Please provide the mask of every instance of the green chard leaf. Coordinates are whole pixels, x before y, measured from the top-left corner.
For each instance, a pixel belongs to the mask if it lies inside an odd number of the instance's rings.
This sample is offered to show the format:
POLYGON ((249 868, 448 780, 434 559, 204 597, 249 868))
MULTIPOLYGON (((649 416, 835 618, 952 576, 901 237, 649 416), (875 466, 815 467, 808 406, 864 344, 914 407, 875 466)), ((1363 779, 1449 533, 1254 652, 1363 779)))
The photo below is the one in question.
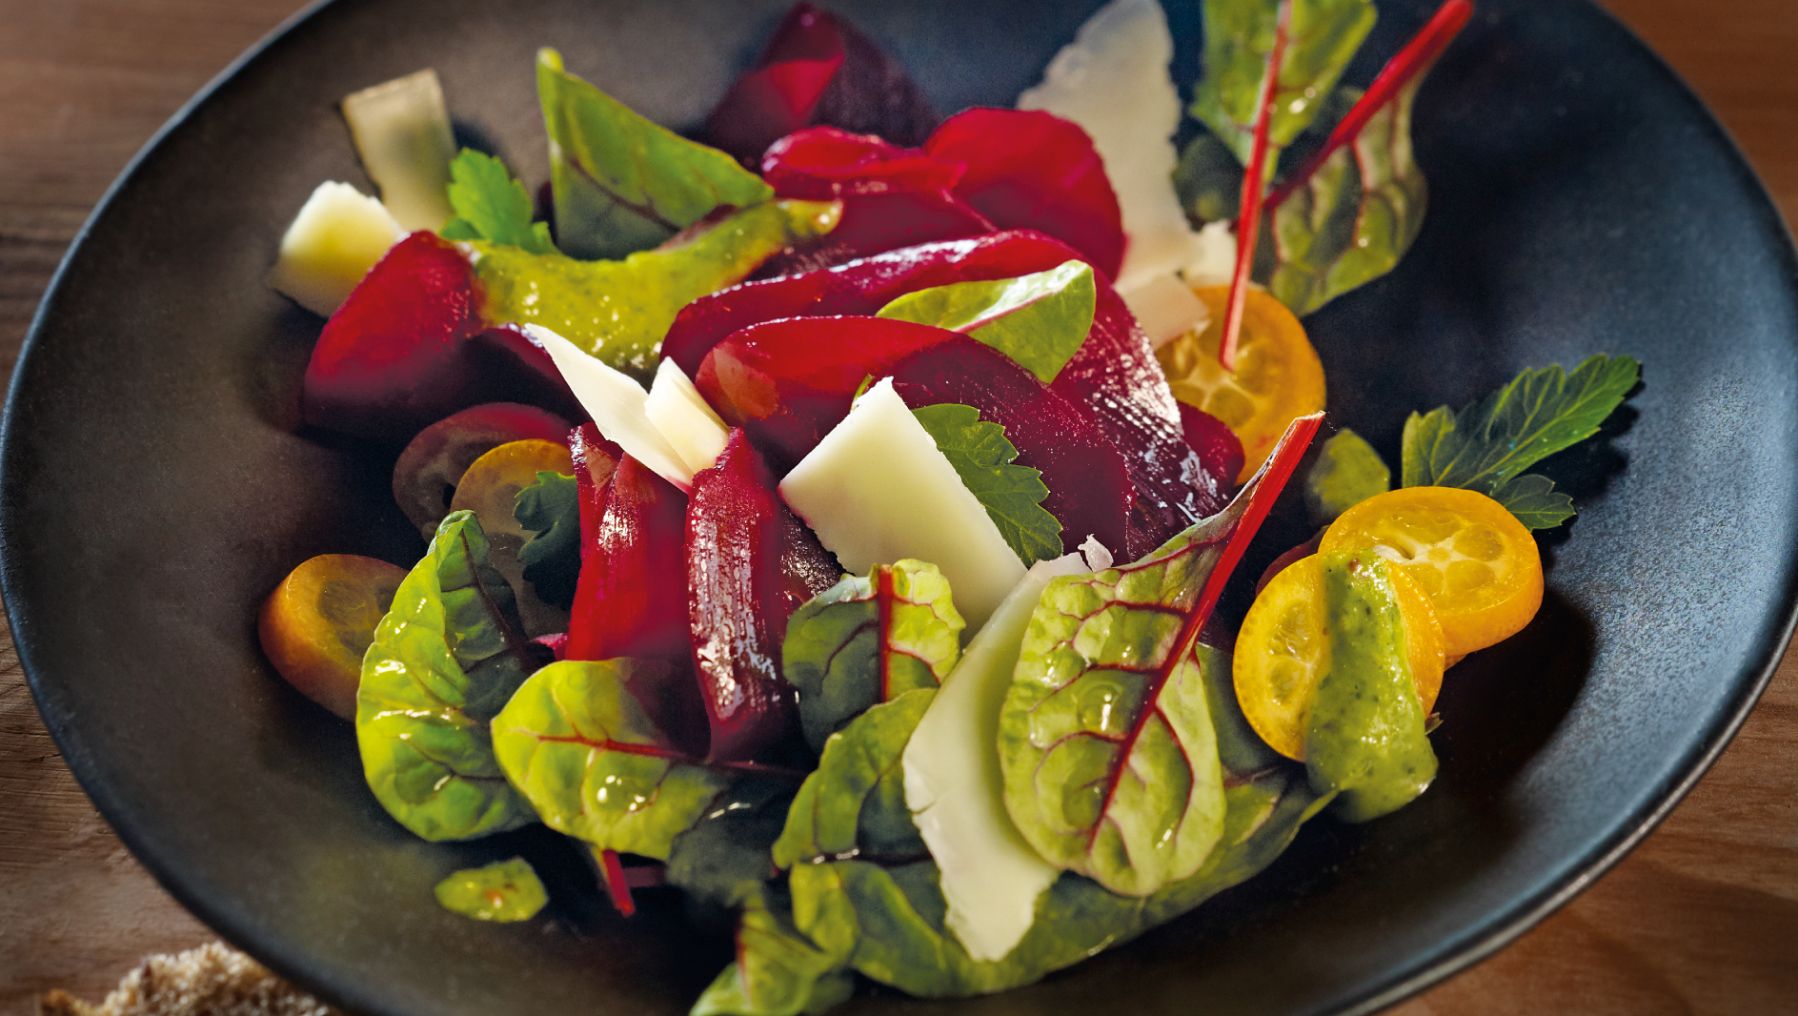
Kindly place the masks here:
POLYGON ((904 800, 902 762, 903 749, 935 694, 936 688, 920 688, 871 707, 826 741, 817 769, 805 780, 791 806, 783 832, 772 848, 775 865, 783 869, 793 869, 847 856, 910 860, 928 856, 904 800))
POLYGON ((998 742, 1007 811, 1023 836, 1044 860, 1082 874, 1120 895, 1145 897, 1201 869, 1223 835, 1226 797, 1218 733, 1210 708, 1220 676, 1204 673, 1222 659, 1197 640, 1229 569, 1215 574, 1232 543, 1251 536, 1300 457, 1320 418, 1295 423, 1265 466, 1224 510, 1195 524, 1140 561, 1090 574, 1059 577, 1046 587, 1031 618, 1000 716, 998 742))
POLYGON ((1331 521, 1355 504, 1391 489, 1391 471, 1384 461, 1366 440, 1351 429, 1343 428, 1320 445, 1317 456, 1305 478, 1302 489, 1305 502, 1312 520, 1320 525, 1331 521))
POLYGON ((788 782, 745 777, 728 788, 715 799, 691 827, 674 838, 666 870, 667 881, 700 898, 724 906, 742 906, 759 894, 773 874, 772 845, 781 833, 795 792, 788 782))
POLYGON ((494 754, 488 723, 528 674, 535 659, 522 638, 513 593, 501 575, 488 564, 489 542, 472 512, 458 510, 443 520, 425 555, 400 584, 364 658, 357 699, 356 734, 366 780, 383 807, 406 828, 429 841, 468 839, 528 824, 535 819, 530 807, 507 783, 494 754))
POLYGON ((965 334, 1005 355, 1048 385, 1083 344, 1092 326, 1096 305, 1096 288, 1091 265, 1071 259, 1055 268, 1012 279, 957 283, 920 290, 898 297, 880 310, 877 316, 926 324, 965 334))
POLYGON ((1620 406, 1640 380, 1640 363, 1629 356, 1599 354, 1582 361, 1570 374, 1558 365, 1527 370, 1498 391, 1457 411, 1444 407, 1410 415, 1404 427, 1401 462, 1402 486, 1458 486, 1494 496, 1532 529, 1554 528, 1574 515, 1573 502, 1545 477, 1524 474, 1534 464, 1595 435, 1605 420, 1620 406))
POLYGON ((608 364, 647 381, 659 360, 660 342, 679 311, 691 301, 742 280, 773 255, 801 241, 828 233, 838 222, 839 205, 818 202, 774 201, 751 206, 691 232, 680 241, 611 261, 583 261, 553 253, 538 254, 482 240, 466 243, 483 296, 482 316, 487 321, 547 326, 608 364))
POLYGON ((580 563, 578 488, 574 476, 541 470, 534 484, 520 490, 515 500, 515 515, 520 525, 532 534, 518 554, 524 577, 544 602, 567 610, 572 605, 580 563))
POLYGON ((846 1001, 853 990, 853 982, 842 959, 822 951, 793 927, 784 903, 764 889, 751 895, 745 902, 736 937, 736 960, 722 971, 692 1008, 690 1016, 814 1016, 846 1001))
POLYGON ((1329 623, 1331 650, 1329 667, 1319 681, 1307 724, 1306 763, 1312 787, 1321 793, 1338 792, 1337 812, 1350 821, 1368 821, 1392 812, 1418 797, 1432 782, 1438 765, 1428 739, 1423 706, 1418 696, 1409 664, 1404 629, 1387 563, 1370 551, 1328 553, 1322 556, 1324 601, 1329 623))
POLYGON ((1005 540, 1026 565, 1062 554, 1061 523, 1041 505, 1049 493, 1039 470, 1015 463, 1019 453, 999 424, 980 420, 977 409, 952 402, 916 408, 913 413, 946 457, 966 487, 977 497, 1005 540))
POLYGON ((867 577, 849 575, 799 608, 789 620, 783 646, 783 675, 798 689, 801 721, 807 741, 818 751, 832 733, 868 708, 912 690, 937 687, 959 658, 965 622, 954 606, 948 582, 934 565, 910 559, 875 567, 867 577))
POLYGON ((634 693, 632 685, 643 685, 645 694, 668 677, 665 664, 618 659, 603 661, 559 661, 543 668, 527 680, 493 721, 493 748, 506 777, 550 828, 602 849, 668 860, 675 838, 692 827, 712 806, 733 779, 727 771, 707 765, 675 747, 634 693))
MULTIPOLYGON (((1274 45, 1281 4, 1262 0, 1208 0, 1204 5, 1204 73, 1197 85, 1189 112, 1211 130, 1244 165, 1248 162, 1266 69, 1274 45)), ((1274 150, 1289 146, 1308 128, 1375 22, 1376 14, 1371 0, 1292 0, 1287 46, 1278 75, 1269 135, 1274 150)))
POLYGON ((558 239, 569 254, 585 258, 614 258, 656 246, 722 207, 745 208, 770 200, 772 188, 726 153, 688 140, 644 118, 589 83, 565 71, 561 54, 547 47, 538 53, 537 78, 539 98, 550 142, 551 179, 558 239))
POLYGON ((532 223, 533 207, 531 199, 523 185, 513 178, 498 158, 470 149, 463 149, 451 163, 448 198, 455 215, 439 232, 447 240, 484 240, 516 247, 532 253, 549 253, 557 251, 546 223, 532 223))
POLYGON ((434 889, 439 905, 450 911, 476 920, 505 923, 526 921, 535 916, 549 902, 546 889, 530 864, 522 858, 516 857, 481 867, 459 870, 439 882, 434 889))

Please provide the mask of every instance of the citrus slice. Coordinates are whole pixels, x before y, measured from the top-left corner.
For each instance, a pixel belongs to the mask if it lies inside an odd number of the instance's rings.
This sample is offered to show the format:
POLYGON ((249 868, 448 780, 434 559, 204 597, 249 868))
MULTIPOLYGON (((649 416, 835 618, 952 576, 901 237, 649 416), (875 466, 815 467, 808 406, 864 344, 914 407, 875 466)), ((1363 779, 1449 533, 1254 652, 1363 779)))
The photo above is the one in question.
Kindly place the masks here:
POLYGON ((1439 487, 1409 487, 1377 495, 1349 509, 1328 528, 1319 547, 1323 551, 1369 546, 1401 569, 1429 597, 1444 632, 1447 654, 1460 656, 1492 645, 1521 630, 1537 612, 1543 599, 1544 580, 1538 547, 1530 533, 1502 504, 1476 491, 1439 487))
MULTIPOLYGON (((1315 554, 1294 562, 1275 575, 1257 597, 1238 632, 1233 661, 1233 678, 1239 705, 1254 731, 1279 754, 1303 762, 1311 706, 1318 684, 1331 663, 1331 644, 1324 601, 1322 560, 1315 554)), ((1442 632, 1426 597, 1395 568, 1389 568, 1406 640, 1408 662, 1425 714, 1430 712, 1441 686, 1444 655, 1442 632)))
POLYGON ((264 652, 282 677, 304 694, 340 717, 353 719, 363 656, 372 640, 374 630, 387 611, 406 570, 383 561, 358 555, 329 554, 312 557, 293 570, 265 601, 259 615, 258 633, 264 652))
POLYGON ((1246 457, 1237 482, 1246 481, 1269 455, 1291 419, 1324 409, 1325 383, 1322 366, 1299 321, 1278 299, 1263 290, 1250 290, 1247 295, 1234 372, 1223 369, 1218 357, 1229 287, 1199 287, 1193 291, 1211 313, 1205 330, 1188 332, 1161 346, 1157 354, 1176 398, 1224 421, 1239 437, 1246 457))
POLYGON ((526 633, 535 636, 566 629, 567 613, 541 600, 532 584, 524 578, 520 554, 531 535, 515 516, 518 492, 537 482, 538 472, 575 473, 570 450, 564 442, 528 439, 498 445, 474 460, 463 475, 451 500, 451 511, 467 509, 475 513, 490 544, 490 564, 503 575, 513 589, 526 633))

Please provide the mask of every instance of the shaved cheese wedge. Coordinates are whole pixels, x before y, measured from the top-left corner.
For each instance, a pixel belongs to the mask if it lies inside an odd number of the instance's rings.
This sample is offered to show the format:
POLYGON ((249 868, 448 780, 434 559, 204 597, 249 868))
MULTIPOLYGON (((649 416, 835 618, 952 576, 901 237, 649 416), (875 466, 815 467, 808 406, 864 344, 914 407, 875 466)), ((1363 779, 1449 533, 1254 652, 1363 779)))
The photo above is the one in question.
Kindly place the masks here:
POLYGON ((1181 271, 1182 278, 1190 287, 1199 288, 1231 285, 1237 249, 1237 242, 1232 223, 1220 221, 1207 224, 1199 230, 1195 256, 1181 271))
POLYGON ((329 317, 387 250, 407 233, 378 199, 364 195, 347 182, 322 182, 302 206, 282 238, 277 260, 268 277, 269 284, 308 310, 329 317))
POLYGON ((1156 348, 1191 331, 1203 331, 1210 318, 1209 309, 1179 277, 1169 274, 1155 277, 1122 294, 1125 302, 1156 348))
POLYGON ((947 908, 946 925, 976 961, 999 961, 1013 950, 1033 925, 1038 897, 1054 883, 1061 870, 1038 856, 1014 825, 1004 803, 1003 780, 996 747, 1000 712, 1018 659, 1021 642, 1038 601, 1052 578, 1086 571, 1078 553, 1035 564, 1007 596, 949 674, 912 735, 902 756, 904 799, 937 867, 947 908))
POLYGON ((660 362, 651 384, 645 405, 645 412, 649 420, 691 472, 695 473, 714 464, 724 448, 728 437, 728 430, 687 376, 673 360, 665 359, 660 362))
POLYGON ((1177 158, 1172 139, 1182 117, 1180 97, 1169 70, 1174 46, 1164 12, 1157 0, 1112 0, 1084 23, 1073 42, 1062 49, 1048 65, 1042 83, 1021 94, 1018 108, 1044 110, 1077 123, 1090 135, 1118 199, 1128 244, 1116 284, 1126 291, 1156 276, 1173 274, 1194 259, 1196 240, 1171 181, 1177 158))
POLYGON ((617 443, 622 451, 683 491, 691 490, 693 471, 651 421, 646 411, 649 395, 636 380, 598 360, 556 332, 540 325, 528 324, 517 326, 550 355, 566 384, 605 438, 617 443))
POLYGON ((342 100, 341 108, 364 168, 381 192, 382 199, 397 221, 408 230, 439 230, 453 215, 446 193, 456 147, 441 84, 434 69, 426 69, 353 93, 342 100))
POLYGON ((949 580, 956 604, 972 631, 982 625, 1026 571, 1006 542, 978 499, 968 490, 938 446, 895 391, 890 377, 874 385, 856 401, 848 414, 780 481, 779 490, 788 505, 807 523, 848 573, 865 573, 875 565, 911 558, 935 564, 949 580))

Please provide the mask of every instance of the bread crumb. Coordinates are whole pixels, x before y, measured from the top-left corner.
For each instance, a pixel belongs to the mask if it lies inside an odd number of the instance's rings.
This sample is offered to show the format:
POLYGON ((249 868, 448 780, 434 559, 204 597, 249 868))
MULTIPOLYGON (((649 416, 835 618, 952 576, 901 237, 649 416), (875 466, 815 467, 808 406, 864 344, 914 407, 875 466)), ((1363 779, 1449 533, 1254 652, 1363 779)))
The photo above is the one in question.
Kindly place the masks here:
POLYGON ((98 1005, 91 1005, 58 990, 45 995, 39 1002, 39 1016, 336 1016, 336 1011, 288 984, 245 955, 216 941, 178 954, 151 955, 98 1005))

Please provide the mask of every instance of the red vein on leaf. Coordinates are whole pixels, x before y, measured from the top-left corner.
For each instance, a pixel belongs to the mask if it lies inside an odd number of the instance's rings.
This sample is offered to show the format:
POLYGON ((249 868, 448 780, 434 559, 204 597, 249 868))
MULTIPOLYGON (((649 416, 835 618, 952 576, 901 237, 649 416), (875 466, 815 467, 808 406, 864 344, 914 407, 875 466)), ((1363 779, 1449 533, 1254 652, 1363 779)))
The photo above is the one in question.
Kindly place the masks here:
POLYGON ((1266 200, 1265 207, 1270 211, 1278 209, 1284 201, 1306 184, 1336 152, 1353 143, 1377 113, 1396 99, 1421 74, 1433 64, 1470 20, 1475 8, 1471 0, 1447 0, 1430 20, 1381 70, 1367 90, 1331 132, 1325 143, 1296 171, 1280 184, 1266 200))
POLYGON ((1260 94, 1251 150, 1242 187, 1238 220, 1238 245, 1219 349, 1219 360, 1225 371, 1234 371, 1237 347, 1246 300, 1248 280, 1260 228, 1270 146, 1270 133, 1274 102, 1278 92, 1278 79, 1288 39, 1292 0, 1282 0, 1274 39, 1260 94))
MULTIPOLYGON (((1159 696, 1174 672, 1192 652, 1233 571, 1285 487, 1321 425, 1323 413, 1299 417, 1290 424, 1260 472, 1245 487, 1247 503, 1225 542, 1168 655, 1159 664, 1157 676, 1151 683, 1143 710, 1134 718, 1113 766, 1109 769, 1098 815, 1108 817, 1131 750, 1141 737, 1150 717, 1161 714, 1159 696)), ((1089 850, 1102 827, 1103 822, 1094 822, 1088 842, 1089 850)))
POLYGON ((884 702, 891 700, 891 647, 893 616, 893 601, 896 596, 896 582, 893 566, 881 566, 876 569, 877 645, 877 659, 879 686, 879 701, 884 702))

